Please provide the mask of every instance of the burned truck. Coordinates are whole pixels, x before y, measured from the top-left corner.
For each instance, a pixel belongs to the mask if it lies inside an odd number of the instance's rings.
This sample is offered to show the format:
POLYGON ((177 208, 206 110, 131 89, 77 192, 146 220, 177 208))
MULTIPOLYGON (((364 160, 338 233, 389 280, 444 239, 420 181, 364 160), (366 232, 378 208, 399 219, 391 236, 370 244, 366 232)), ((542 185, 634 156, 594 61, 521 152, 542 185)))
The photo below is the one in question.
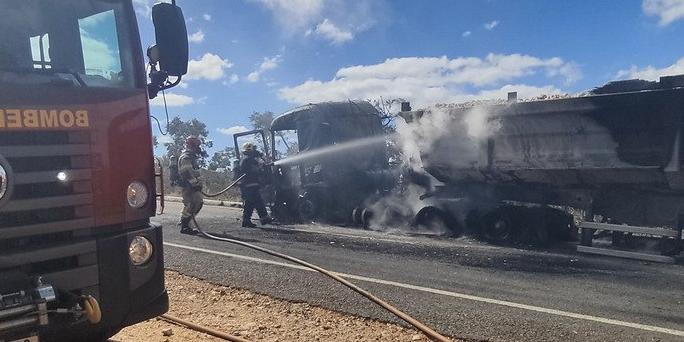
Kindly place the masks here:
POLYGON ((293 109, 275 118, 267 131, 259 130, 235 134, 234 138, 237 156, 240 156, 239 145, 241 139, 257 136, 257 140, 265 143, 266 159, 273 162, 268 176, 265 197, 269 203, 274 216, 283 222, 301 222, 322 221, 341 224, 347 224, 355 211, 361 214, 358 209, 369 197, 380 196, 393 184, 386 147, 386 138, 380 114, 373 105, 365 101, 344 101, 310 104, 293 109))
POLYGON ((684 181, 682 137, 684 125, 684 75, 663 77, 657 82, 635 80, 613 82, 582 96, 519 102, 510 94, 509 102, 474 106, 453 106, 424 111, 405 112, 400 114, 412 125, 419 127, 440 122, 441 130, 427 130, 423 141, 418 142, 423 169, 438 180, 440 185, 425 197, 424 220, 442 220, 457 217, 462 224, 475 228, 488 239, 503 241, 525 233, 542 242, 562 226, 568 227, 563 233, 572 233, 572 218, 561 209, 570 207, 583 211, 586 223, 582 238, 582 245, 590 246, 593 233, 599 230, 610 230, 616 236, 626 233, 646 234, 653 233, 645 227, 653 227, 665 238, 663 252, 671 254, 680 252, 682 217, 684 210, 684 181), (523 227, 537 226, 530 232, 523 227), (545 224, 545 217, 554 224, 545 224))

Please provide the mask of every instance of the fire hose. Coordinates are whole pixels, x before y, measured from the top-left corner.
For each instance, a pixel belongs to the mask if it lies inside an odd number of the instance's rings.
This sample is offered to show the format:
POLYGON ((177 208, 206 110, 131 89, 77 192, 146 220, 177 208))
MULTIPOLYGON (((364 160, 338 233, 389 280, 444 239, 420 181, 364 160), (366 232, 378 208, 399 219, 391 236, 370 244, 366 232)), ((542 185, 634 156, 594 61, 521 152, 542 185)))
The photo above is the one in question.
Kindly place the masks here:
MULTIPOLYGON (((435 341, 443 342, 451 340, 434 330, 428 326, 374 295, 334 273, 323 268, 300 259, 245 242, 239 240, 221 237, 213 235, 204 231, 193 216, 192 221, 199 231, 201 235, 209 239, 226 242, 248 248, 295 263, 314 270, 325 275, 342 284, 365 297, 416 328, 435 341)), ((243 177, 240 177, 227 188, 222 191, 225 192, 237 183, 243 177)))
POLYGON ((238 178, 228 186, 224 189, 214 194, 208 194, 203 191, 201 191, 202 195, 210 198, 217 197, 223 194, 229 190, 239 182, 247 175, 245 174, 244 174, 238 178))
POLYGON ((250 342, 250 341, 236 336, 230 335, 220 331, 199 325, 193 323, 179 318, 168 314, 161 315, 161 319, 173 324, 184 326, 190 329, 232 342, 250 342))

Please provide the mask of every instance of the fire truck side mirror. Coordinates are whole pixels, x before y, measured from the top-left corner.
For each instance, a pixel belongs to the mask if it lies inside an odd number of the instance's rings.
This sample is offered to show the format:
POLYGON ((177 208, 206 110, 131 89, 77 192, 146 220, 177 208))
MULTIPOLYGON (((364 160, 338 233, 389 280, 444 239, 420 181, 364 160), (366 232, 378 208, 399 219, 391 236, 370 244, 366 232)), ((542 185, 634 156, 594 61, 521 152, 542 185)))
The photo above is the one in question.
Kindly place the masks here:
POLYGON ((188 38, 185 20, 181 8, 173 4, 165 3, 158 3, 153 6, 152 13, 153 23, 155 28, 156 44, 156 57, 158 58, 160 70, 170 76, 181 77, 187 73, 188 65, 188 38))

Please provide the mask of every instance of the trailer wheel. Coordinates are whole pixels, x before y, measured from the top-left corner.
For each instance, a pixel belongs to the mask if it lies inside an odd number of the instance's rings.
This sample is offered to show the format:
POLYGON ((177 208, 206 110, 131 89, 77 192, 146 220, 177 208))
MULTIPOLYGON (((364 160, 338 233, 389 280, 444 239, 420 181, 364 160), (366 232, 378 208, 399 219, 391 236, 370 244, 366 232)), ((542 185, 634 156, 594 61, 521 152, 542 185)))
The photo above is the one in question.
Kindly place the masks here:
POLYGON ((484 216, 482 222, 482 228, 485 239, 498 243, 505 242, 511 238, 513 230, 513 224, 509 215, 502 210, 497 210, 484 216))

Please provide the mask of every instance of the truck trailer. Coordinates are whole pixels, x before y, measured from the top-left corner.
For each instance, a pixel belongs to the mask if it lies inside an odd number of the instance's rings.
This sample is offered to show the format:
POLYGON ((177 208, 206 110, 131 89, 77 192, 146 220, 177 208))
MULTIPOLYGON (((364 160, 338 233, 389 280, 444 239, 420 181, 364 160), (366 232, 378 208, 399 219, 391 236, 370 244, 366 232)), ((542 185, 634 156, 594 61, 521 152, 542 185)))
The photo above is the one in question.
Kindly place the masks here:
POLYGON ((579 224, 582 231, 580 251, 599 252, 590 245, 596 231, 609 231, 615 244, 623 240, 626 235, 654 235, 662 237, 661 253, 671 255, 681 251, 682 214, 684 210, 684 154, 682 135, 684 126, 684 75, 663 77, 657 82, 638 80, 615 81, 580 96, 518 102, 514 93, 507 102, 469 106, 447 106, 429 111, 416 111, 400 113, 412 125, 421 125, 436 120, 446 124, 442 130, 425 130, 424 139, 430 143, 419 144, 423 169, 439 181, 439 186, 426 196, 422 220, 444 220, 473 227, 486 238, 501 241, 525 235, 544 243, 561 226, 567 230, 563 234, 572 233, 572 218, 563 208, 572 208, 583 214, 579 224), (539 224, 549 217, 550 225, 539 224), (530 233, 526 227, 537 226, 530 233))

